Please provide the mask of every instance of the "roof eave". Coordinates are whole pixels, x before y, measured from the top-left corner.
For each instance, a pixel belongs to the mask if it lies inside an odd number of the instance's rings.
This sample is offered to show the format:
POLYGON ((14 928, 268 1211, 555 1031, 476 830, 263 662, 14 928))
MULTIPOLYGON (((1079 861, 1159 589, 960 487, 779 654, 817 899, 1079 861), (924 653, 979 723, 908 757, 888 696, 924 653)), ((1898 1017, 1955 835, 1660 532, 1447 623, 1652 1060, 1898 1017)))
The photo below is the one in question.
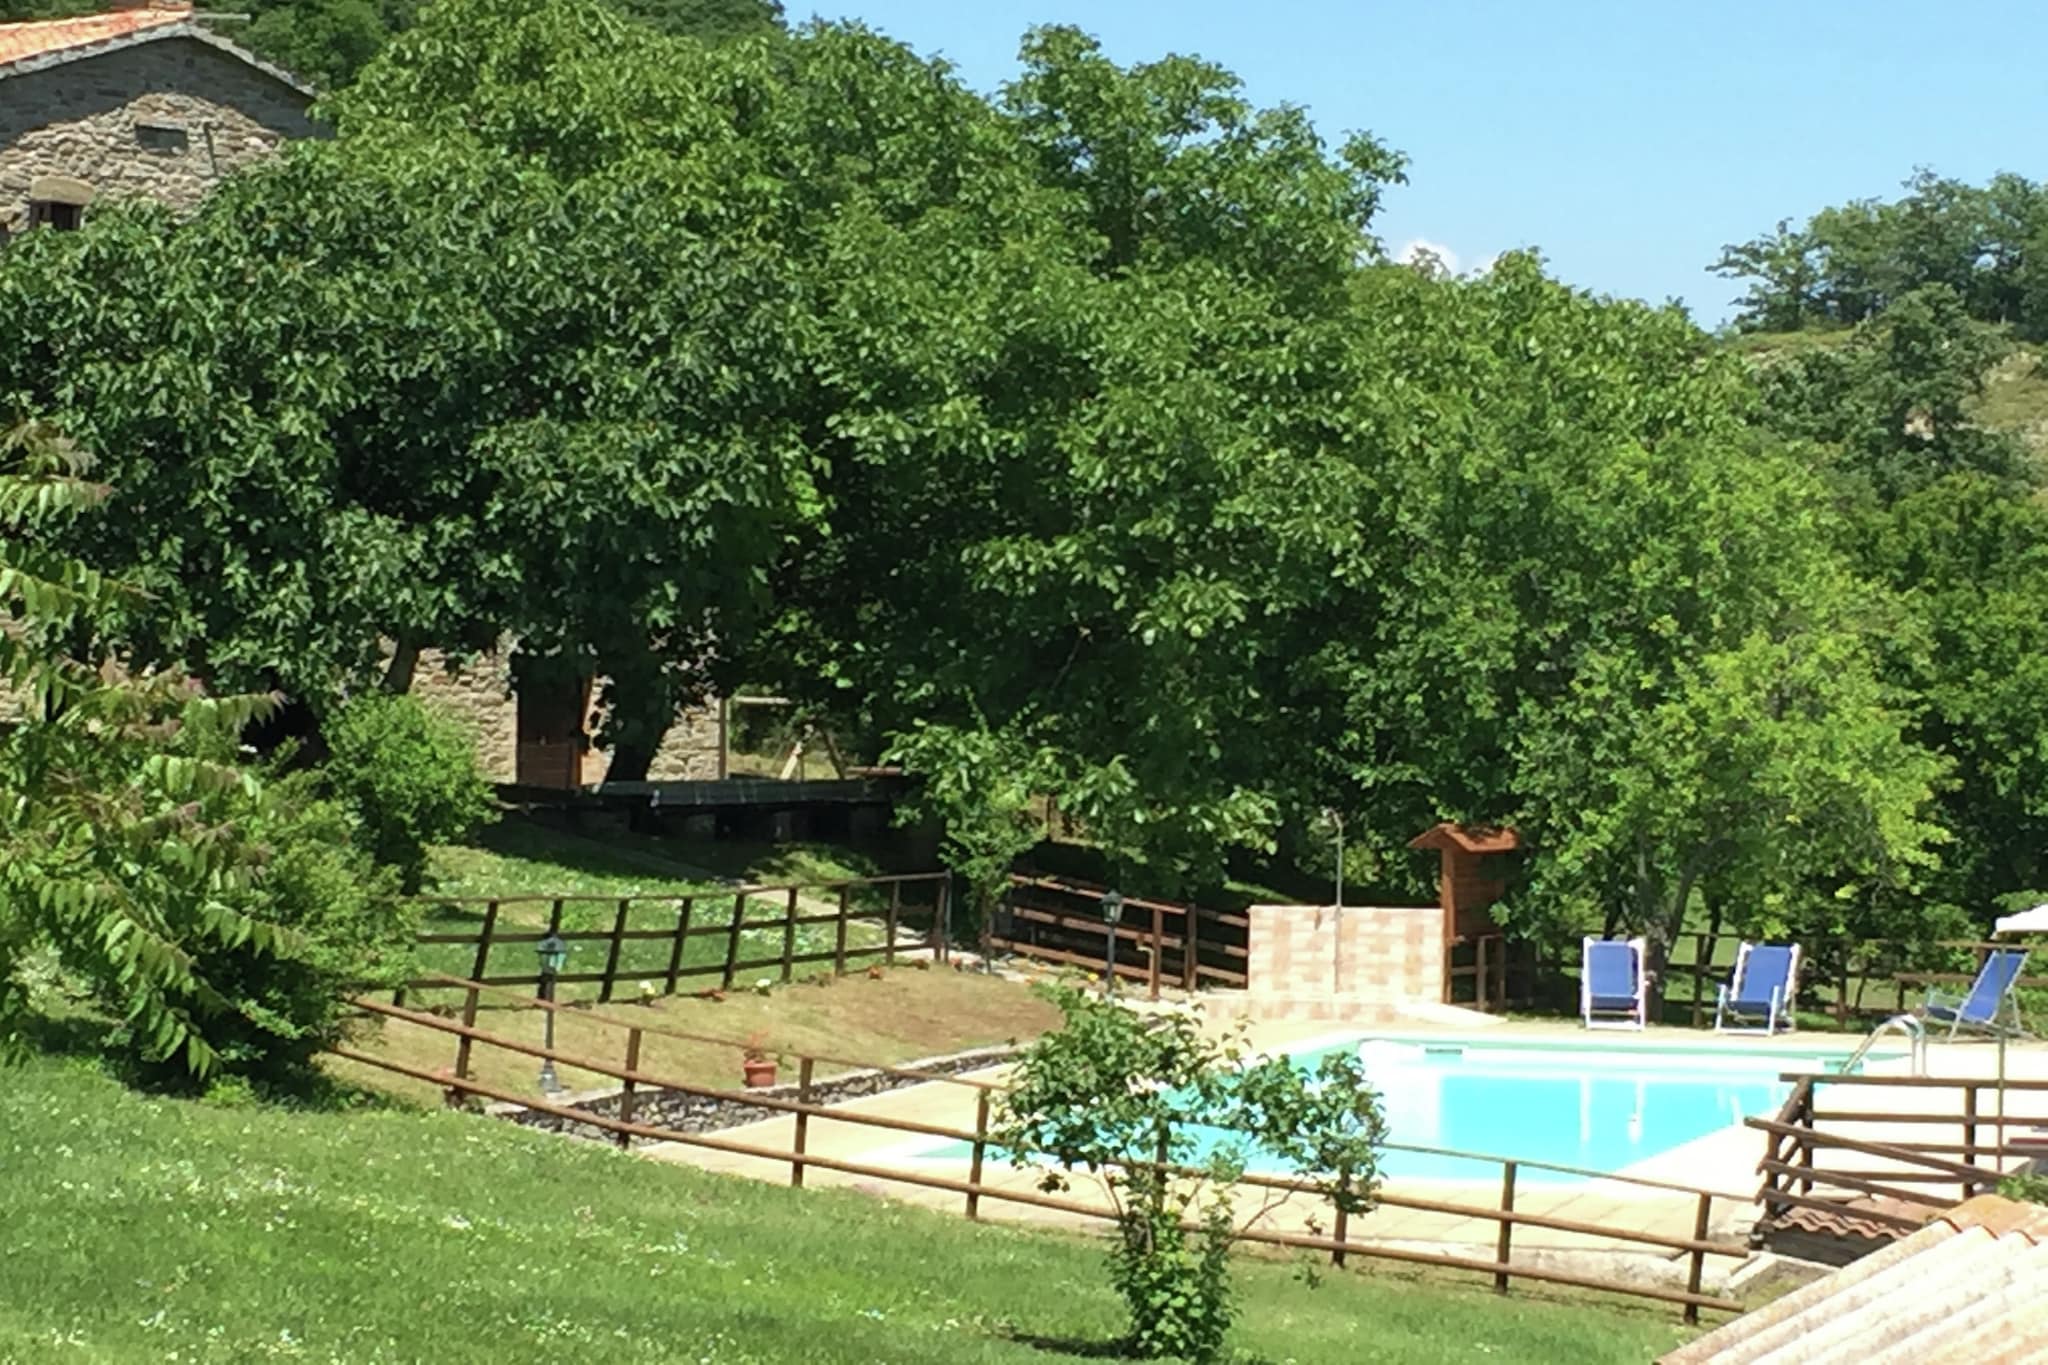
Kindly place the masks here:
POLYGON ((0 79, 47 70, 154 42, 180 38, 191 39, 231 56, 310 101, 318 98, 316 90, 289 72, 218 36, 191 19, 144 29, 131 33, 0 63, 0 79))

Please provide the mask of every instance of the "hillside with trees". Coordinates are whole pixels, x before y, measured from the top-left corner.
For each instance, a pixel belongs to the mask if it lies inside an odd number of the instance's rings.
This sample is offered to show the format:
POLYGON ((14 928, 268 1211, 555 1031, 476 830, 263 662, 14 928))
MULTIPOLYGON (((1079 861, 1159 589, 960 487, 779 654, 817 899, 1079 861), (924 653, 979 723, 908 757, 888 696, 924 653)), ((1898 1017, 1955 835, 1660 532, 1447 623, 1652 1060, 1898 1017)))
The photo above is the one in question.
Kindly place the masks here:
POLYGON ((615 776, 631 776, 683 699, 766 680, 853 747, 906 764, 983 897, 1037 830, 1036 801, 1050 793, 1118 875, 1162 892, 1215 879, 1238 852, 1299 856, 1319 811, 1346 816, 1353 882, 1413 895, 1428 879, 1404 841, 1439 818, 1515 824, 1531 852, 1506 912, 1531 935, 1627 926, 1663 944, 1701 915, 1743 933, 1944 937, 2037 885, 2048 785, 2035 638, 2047 632, 2032 465, 2017 442, 1971 419, 2016 320, 1978 315, 2020 288, 1892 272, 1876 303, 1831 301, 1832 344, 1745 352, 1703 332, 1682 312, 1575 291, 1520 254, 1471 279, 1390 264, 1372 226, 1405 161, 1370 135, 1327 144, 1300 110, 1256 108, 1224 69, 1186 57, 1122 67, 1071 28, 1027 34, 1020 77, 991 97, 872 31, 833 24, 713 45, 651 32, 598 0, 438 0, 330 101, 338 133, 233 182, 184 223, 135 205, 100 212, 82 233, 33 235, 1 257, 0 407, 45 418, 100 458, 114 497, 61 544, 137 587, 105 627, 136 658, 181 661, 222 690, 284 693, 322 718, 386 673, 382 641, 459 652, 517 636, 524 666, 606 676, 615 776))

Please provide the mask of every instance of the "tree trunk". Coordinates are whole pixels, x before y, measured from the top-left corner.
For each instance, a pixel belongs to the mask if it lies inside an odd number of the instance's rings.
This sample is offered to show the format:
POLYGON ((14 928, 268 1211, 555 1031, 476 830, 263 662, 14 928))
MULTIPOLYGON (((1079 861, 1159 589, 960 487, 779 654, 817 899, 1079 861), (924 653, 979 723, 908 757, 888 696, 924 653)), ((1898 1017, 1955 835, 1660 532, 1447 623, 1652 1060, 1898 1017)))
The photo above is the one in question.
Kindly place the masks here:
POLYGON ((606 773, 606 781, 641 782, 646 780, 657 746, 636 737, 622 739, 614 746, 606 773))
POLYGON ((420 652, 417 642, 403 636, 396 645, 382 680, 382 687, 385 692, 396 695, 410 692, 416 671, 420 652))

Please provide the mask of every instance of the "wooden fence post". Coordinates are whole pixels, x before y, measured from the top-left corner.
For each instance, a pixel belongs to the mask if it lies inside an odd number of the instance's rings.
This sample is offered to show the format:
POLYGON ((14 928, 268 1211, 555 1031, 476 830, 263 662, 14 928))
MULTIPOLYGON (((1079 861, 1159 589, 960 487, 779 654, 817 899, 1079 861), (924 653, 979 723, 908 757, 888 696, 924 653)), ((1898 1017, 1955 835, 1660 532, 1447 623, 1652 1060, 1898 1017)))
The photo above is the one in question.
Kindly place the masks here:
POLYGON ((932 949, 935 963, 942 964, 949 960, 949 926, 948 921, 951 877, 947 876, 937 883, 932 936, 932 949))
MULTIPOLYGON (((454 1071, 456 1080, 470 1080, 469 1066, 472 1052, 473 1040, 465 1034, 458 1042, 454 1071)), ((462 1021, 466 1028, 475 1028, 479 1003, 479 989, 472 985, 466 990, 462 1021)))
POLYGON ((602 981, 600 987, 600 1002, 608 1002, 613 998, 615 979, 620 963, 624 933, 626 929, 631 899, 623 897, 619 900, 602 981))
POLYGON ((742 892, 735 895, 731 920, 729 925, 722 979, 723 988, 729 989, 733 987, 741 940, 742 928, 745 914, 746 894, 742 892))
POLYGON ((1151 937, 1149 975, 1149 998, 1156 1002, 1160 997, 1163 944, 1163 909, 1157 902, 1151 906, 1151 937))
POLYGON ((989 1092, 985 1089, 978 1091, 975 1136, 972 1146, 966 1208, 966 1216, 971 1220, 978 1220, 979 1201, 990 1112, 989 1092))
POLYGON ((1183 911, 1184 924, 1183 965, 1183 989, 1193 993, 1197 985, 1199 934, 1199 908, 1190 904, 1183 911))
MULTIPOLYGON (((636 1084, 630 1077, 622 1078, 622 1092, 620 1108, 620 1122, 629 1124, 633 1122, 636 1109, 636 1084)), ((639 1069, 642 1040, 642 1029, 636 1027, 629 1029, 623 1070, 633 1072, 639 1069)), ((632 1133, 622 1128, 617 1135, 617 1143, 621 1149, 629 1149, 632 1133)))
POLYGON ((1963 1151, 1962 1156, 1964 1164, 1973 1166, 1977 1165, 1978 1099, 1978 1087, 1973 1083, 1964 1085, 1963 1151))
POLYGON ((471 980, 484 981, 488 959, 499 911, 499 901, 493 900, 488 903, 478 939, 477 949, 470 976, 471 980))
POLYGON ((677 925, 667 970, 666 993, 672 995, 676 993, 683 965, 693 908, 693 897, 683 897, 679 904, 677 925))
MULTIPOLYGON (((809 1114, 800 1112, 795 1115, 791 1180, 792 1187, 802 1188, 804 1182, 805 1163, 803 1157, 806 1151, 809 1114)), ((799 1072, 798 1101, 806 1105, 810 1104, 814 1061, 811 1056, 801 1056, 799 1060, 799 1072)))
MULTIPOLYGON (((1838 982, 1838 994, 1835 1013, 1838 1028, 1847 1028, 1849 1016, 1849 985, 1850 975, 1848 954, 1845 950, 1842 959, 1838 982)), ((1797 1002, 1787 1002, 1787 1010, 1789 1014, 1797 1002)))
MULTIPOLYGON (((1502 1218, 1499 1223, 1496 1260, 1500 1268, 1495 1273, 1495 1288, 1498 1293, 1508 1293, 1510 1276, 1506 1268, 1510 1260, 1513 1225, 1511 1218, 1502 1218)), ((1517 1162, 1509 1161, 1503 1164, 1501 1211, 1506 1214, 1513 1214, 1517 1167, 1517 1162)))
POLYGON ((793 959, 795 949, 796 925, 798 906, 798 889, 794 885, 788 889, 783 929, 780 978, 785 984, 792 979, 793 959))
POLYGON ((885 923, 885 964, 893 967, 899 917, 901 908, 901 882, 893 880, 890 883, 890 896, 885 923))
POLYGON ((1489 994, 1487 985, 1488 975, 1487 967, 1489 935, 1478 935, 1473 940, 1475 952, 1472 1008, 1483 1013, 1487 1008, 1489 994))
POLYGON ((1692 1027, 1699 1028, 1703 1023, 1703 1009, 1707 983, 1706 970, 1716 945, 1706 936, 1695 932, 1692 936, 1694 945, 1693 980, 1693 996, 1690 1022, 1692 1027))
POLYGON ((845 975, 850 903, 850 887, 842 886, 839 891, 837 917, 835 924, 834 974, 839 977, 845 975))
MULTIPOLYGON (((1698 1196, 1693 1235, 1694 1242, 1704 1242, 1708 1234, 1712 1195, 1702 1191, 1698 1196)), ((1700 1293, 1703 1280, 1705 1252, 1696 1246, 1691 1252, 1687 1288, 1689 1293, 1696 1295, 1700 1293)), ((1683 1319, 1688 1324, 1697 1324, 1699 1317, 1699 1308, 1697 1302, 1687 1302, 1683 1309, 1683 1319)))

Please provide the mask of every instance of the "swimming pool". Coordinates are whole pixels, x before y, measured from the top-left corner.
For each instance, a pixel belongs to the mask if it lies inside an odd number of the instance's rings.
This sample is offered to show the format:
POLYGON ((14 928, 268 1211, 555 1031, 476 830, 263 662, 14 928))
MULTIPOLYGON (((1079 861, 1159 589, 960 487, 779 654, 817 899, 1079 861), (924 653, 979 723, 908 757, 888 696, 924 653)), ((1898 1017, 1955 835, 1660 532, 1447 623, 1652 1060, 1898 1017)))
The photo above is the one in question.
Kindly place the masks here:
MULTIPOLYGON (((1357 1037, 1323 1041, 1290 1054, 1298 1066, 1309 1067, 1329 1051, 1356 1051, 1381 1098, 1390 1143, 1450 1149, 1613 1173, 1753 1116, 1767 1116, 1782 1106, 1790 1087, 1778 1078, 1783 1072, 1839 1069, 1844 1055, 1704 1046, 1601 1045, 1357 1037)), ((1498 1165, 1448 1155, 1390 1149, 1382 1157, 1382 1176, 1414 1179, 1495 1179, 1498 1165)), ((905 1155, 934 1159, 966 1159, 970 1144, 945 1141, 905 1155)), ((1566 1182, 1581 1177, 1524 1167, 1519 1179, 1533 1183, 1566 1182)), ((1239 1138, 1223 1130, 1205 1129, 1199 1134, 1204 1154, 1239 1138)), ((1247 1163, 1254 1170, 1282 1169, 1252 1152, 1247 1163)))

